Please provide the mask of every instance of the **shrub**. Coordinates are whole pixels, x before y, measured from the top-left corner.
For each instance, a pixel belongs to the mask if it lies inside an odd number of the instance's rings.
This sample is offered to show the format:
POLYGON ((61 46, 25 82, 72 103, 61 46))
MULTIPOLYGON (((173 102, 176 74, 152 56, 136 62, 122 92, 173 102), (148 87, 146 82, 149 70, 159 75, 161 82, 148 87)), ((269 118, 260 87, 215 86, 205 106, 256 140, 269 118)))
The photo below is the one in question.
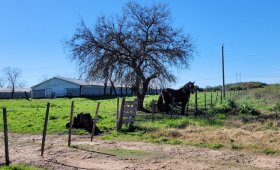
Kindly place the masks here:
POLYGON ((260 113, 257 109, 256 110, 254 106, 246 102, 242 103, 241 103, 239 107, 239 112, 243 114, 258 115, 260 115, 260 113))
POLYGON ((226 100, 226 101, 220 104, 217 104, 213 110, 213 113, 227 113, 231 112, 237 107, 235 103, 233 102, 235 101, 230 100, 226 100))
POLYGON ((276 113, 280 112, 280 101, 279 101, 276 103, 275 104, 272 108, 272 110, 276 112, 276 113))

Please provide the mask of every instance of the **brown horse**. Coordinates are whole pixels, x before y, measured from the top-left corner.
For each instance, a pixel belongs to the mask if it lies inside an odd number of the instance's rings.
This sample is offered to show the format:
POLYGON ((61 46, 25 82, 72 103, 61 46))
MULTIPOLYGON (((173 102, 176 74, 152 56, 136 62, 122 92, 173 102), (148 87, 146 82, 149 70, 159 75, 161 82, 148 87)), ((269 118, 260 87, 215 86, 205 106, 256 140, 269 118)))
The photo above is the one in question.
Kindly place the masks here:
POLYGON ((158 111, 169 113, 167 112, 171 109, 169 105, 173 103, 173 99, 174 101, 174 103, 181 103, 182 111, 181 109, 181 114, 183 115, 185 111, 186 104, 188 103, 190 96, 191 93, 194 93, 195 86, 194 85, 195 82, 189 82, 182 87, 177 90, 171 89, 172 88, 163 89, 160 94, 158 101, 157 106, 158 111))

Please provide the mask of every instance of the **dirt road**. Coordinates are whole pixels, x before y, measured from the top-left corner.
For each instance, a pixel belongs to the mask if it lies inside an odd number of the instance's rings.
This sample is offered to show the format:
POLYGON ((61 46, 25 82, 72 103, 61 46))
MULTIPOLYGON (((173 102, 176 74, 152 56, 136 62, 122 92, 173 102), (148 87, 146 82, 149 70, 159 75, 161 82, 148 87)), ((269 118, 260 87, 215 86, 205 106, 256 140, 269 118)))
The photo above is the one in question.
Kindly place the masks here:
MULTIPOLYGON (((41 140, 41 135, 35 135, 9 134, 10 152, 10 159, 13 164, 30 164, 34 166, 40 166, 49 169, 71 170, 82 169, 106 169, 110 170, 115 169, 194 169, 280 169, 280 157, 249 153, 244 151, 218 150, 214 150, 189 146, 154 144, 138 142, 106 141, 94 138, 94 142, 90 142, 90 136, 73 136, 72 145, 74 146, 68 149, 67 144, 68 135, 48 135, 46 141, 45 152, 43 157, 40 156, 41 140)), ((4 163, 4 146, 0 151, 0 162, 4 163)), ((3 136, 1 136, 1 144, 3 147, 3 136)))

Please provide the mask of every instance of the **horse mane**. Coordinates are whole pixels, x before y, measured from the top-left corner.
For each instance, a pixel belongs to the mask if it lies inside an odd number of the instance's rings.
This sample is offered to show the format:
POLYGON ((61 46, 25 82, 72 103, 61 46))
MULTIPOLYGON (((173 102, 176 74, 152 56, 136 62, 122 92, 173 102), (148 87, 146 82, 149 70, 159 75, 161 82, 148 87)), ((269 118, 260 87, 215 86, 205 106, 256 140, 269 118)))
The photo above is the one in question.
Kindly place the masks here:
POLYGON ((187 91, 185 90, 190 91, 190 89, 188 87, 189 83, 190 84, 192 83, 190 82, 187 83, 177 90, 183 90, 185 92, 187 91))

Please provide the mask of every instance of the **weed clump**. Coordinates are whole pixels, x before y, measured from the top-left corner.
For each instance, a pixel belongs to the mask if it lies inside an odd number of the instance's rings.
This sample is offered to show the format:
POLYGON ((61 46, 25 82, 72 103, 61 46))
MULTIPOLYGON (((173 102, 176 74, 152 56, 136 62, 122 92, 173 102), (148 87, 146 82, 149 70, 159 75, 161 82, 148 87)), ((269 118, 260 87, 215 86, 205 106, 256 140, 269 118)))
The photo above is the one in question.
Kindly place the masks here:
POLYGON ((262 152, 265 153, 267 155, 273 155, 277 153, 278 152, 272 149, 266 149, 262 152))
POLYGON ((239 112, 243 114, 255 115, 256 116, 260 115, 260 113, 254 106, 249 103, 243 102, 245 103, 241 103, 238 108, 239 108, 239 112))

